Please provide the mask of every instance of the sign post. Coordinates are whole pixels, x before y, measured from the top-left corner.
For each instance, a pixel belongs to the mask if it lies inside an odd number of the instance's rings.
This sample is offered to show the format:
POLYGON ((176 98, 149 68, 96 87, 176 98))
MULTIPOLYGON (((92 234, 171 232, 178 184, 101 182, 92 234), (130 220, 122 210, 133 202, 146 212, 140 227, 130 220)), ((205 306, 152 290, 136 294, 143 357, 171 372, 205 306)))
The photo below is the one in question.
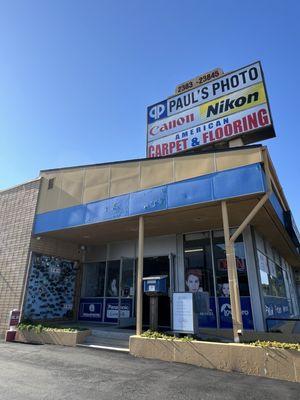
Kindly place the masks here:
POLYGON ((20 319, 20 310, 15 309, 11 311, 10 312, 9 317, 8 330, 6 333, 5 340, 6 342, 10 342, 15 340, 16 331, 16 327, 18 326, 20 319))
POLYGON ((194 311, 194 304, 193 293, 189 292, 173 292, 173 331, 177 333, 195 334, 195 328, 197 324, 196 318, 197 316, 194 311))

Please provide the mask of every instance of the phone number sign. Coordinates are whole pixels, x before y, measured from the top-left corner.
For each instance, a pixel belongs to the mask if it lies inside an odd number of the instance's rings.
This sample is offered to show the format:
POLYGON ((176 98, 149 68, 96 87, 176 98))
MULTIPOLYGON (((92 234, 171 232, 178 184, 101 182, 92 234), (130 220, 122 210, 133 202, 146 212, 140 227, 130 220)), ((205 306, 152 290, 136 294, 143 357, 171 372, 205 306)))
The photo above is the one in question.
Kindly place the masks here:
POLYGON ((223 70, 219 68, 217 68, 213 70, 204 74, 202 74, 192 79, 181 84, 176 86, 175 93, 178 94, 182 93, 196 87, 216 78, 224 74, 223 70))

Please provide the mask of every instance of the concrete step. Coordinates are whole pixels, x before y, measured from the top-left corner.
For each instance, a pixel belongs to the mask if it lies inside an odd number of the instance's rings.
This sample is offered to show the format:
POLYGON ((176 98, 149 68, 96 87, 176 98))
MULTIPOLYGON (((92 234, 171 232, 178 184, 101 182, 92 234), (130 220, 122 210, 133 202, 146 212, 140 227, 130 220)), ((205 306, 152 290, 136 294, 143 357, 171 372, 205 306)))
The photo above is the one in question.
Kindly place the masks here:
POLYGON ((129 339, 117 339, 109 337, 101 337, 92 335, 87 337, 84 343, 80 344, 76 346, 91 348, 101 350, 105 350, 123 352, 129 353, 129 339))
POLYGON ((75 345, 78 347, 91 348, 97 350, 114 351, 116 352, 129 353, 129 348, 124 348, 108 346, 97 345, 89 344, 79 344, 75 345))
POLYGON ((132 330, 120 329, 110 329, 96 328, 92 328, 92 335, 99 338, 105 338, 116 339, 125 340, 129 341, 130 336, 135 334, 136 333, 132 330))

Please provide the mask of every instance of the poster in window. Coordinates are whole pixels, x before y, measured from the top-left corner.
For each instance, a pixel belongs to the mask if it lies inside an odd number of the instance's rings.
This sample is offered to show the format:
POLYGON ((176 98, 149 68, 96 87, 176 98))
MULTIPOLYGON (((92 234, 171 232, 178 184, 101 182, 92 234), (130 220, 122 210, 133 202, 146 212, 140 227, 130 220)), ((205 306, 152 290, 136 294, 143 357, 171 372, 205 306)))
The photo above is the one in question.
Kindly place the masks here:
POLYGON ((259 251, 257 251, 258 261, 259 266, 260 270, 264 271, 264 272, 268 273, 267 257, 262 253, 259 251))
POLYGON ((276 277, 276 270, 275 263, 269 259, 268 258, 268 262, 270 274, 272 277, 276 277))
MULTIPOLYGON (((240 272, 245 272, 246 270, 246 262, 244 258, 241 258, 236 256, 236 262, 237 270, 240 272)), ((227 259, 225 258, 223 259, 217 259, 217 266, 219 271, 227 271, 227 259)))

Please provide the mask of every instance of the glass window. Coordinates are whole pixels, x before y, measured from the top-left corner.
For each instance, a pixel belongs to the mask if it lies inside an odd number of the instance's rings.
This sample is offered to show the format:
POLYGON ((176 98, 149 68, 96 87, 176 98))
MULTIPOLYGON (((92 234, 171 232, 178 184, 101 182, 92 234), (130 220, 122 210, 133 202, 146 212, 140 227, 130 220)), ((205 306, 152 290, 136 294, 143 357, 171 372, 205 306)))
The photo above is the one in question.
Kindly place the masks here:
POLYGON ((199 326, 217 328, 216 311, 215 294, 211 248, 210 232, 202 232, 204 233, 187 234, 184 238, 184 250, 185 272, 185 290, 194 293, 194 307, 195 312, 198 316, 198 320, 199 326))
POLYGON ((105 268, 106 264, 104 261, 99 263, 88 263, 84 265, 84 278, 83 293, 83 297, 103 297, 104 293, 105 268))
POLYGON ((270 244, 266 242, 266 253, 264 254, 257 249, 258 265, 265 306, 266 314, 267 317, 278 318, 290 317, 293 309, 290 294, 290 286, 288 280, 288 275, 286 270, 286 266, 284 260, 280 256, 276 249, 271 248, 270 244))
POLYGON ((264 295, 269 295, 270 293, 269 271, 268 266, 267 257, 262 253, 258 250, 257 249, 258 263, 261 281, 263 292, 264 295))
POLYGON ((273 250, 270 245, 268 241, 265 241, 265 246, 266 250, 265 254, 272 260, 274 260, 273 250))
POLYGON ((275 264, 276 276, 276 284, 277 290, 276 292, 278 297, 287 297, 285 286, 283 270, 282 269, 279 265, 275 264))
POLYGON ((264 241, 262 237, 255 231, 255 237, 256 245, 257 249, 264 253, 265 252, 264 241))
POLYGON ((135 263, 133 259, 125 259, 125 257, 122 261, 122 269, 121 290, 121 296, 124 297, 133 297, 134 293, 134 271, 135 263))
POLYGON ((273 249, 274 260, 276 264, 281 265, 281 258, 279 254, 276 249, 273 249))
POLYGON ((206 292, 210 295, 214 295, 213 275, 211 253, 210 235, 208 231, 203 233, 189 234, 185 235, 184 246, 185 272, 185 281, 186 291, 193 292, 206 292))
MULTIPOLYGON (((217 231, 213 233, 213 239, 214 253, 216 273, 217 287, 217 293, 219 297, 229 297, 229 288, 227 267, 227 263, 225 246, 225 242, 224 238, 223 231, 217 231)), ((235 247, 236 264, 237 268, 240 296, 249 296, 249 292, 247 272, 245 253, 242 235, 240 235, 235 242, 234 249, 235 247)))
POLYGON ((106 290, 106 297, 118 297, 119 295, 119 287, 120 267, 120 260, 116 260, 112 261, 108 261, 107 275, 106 290))

